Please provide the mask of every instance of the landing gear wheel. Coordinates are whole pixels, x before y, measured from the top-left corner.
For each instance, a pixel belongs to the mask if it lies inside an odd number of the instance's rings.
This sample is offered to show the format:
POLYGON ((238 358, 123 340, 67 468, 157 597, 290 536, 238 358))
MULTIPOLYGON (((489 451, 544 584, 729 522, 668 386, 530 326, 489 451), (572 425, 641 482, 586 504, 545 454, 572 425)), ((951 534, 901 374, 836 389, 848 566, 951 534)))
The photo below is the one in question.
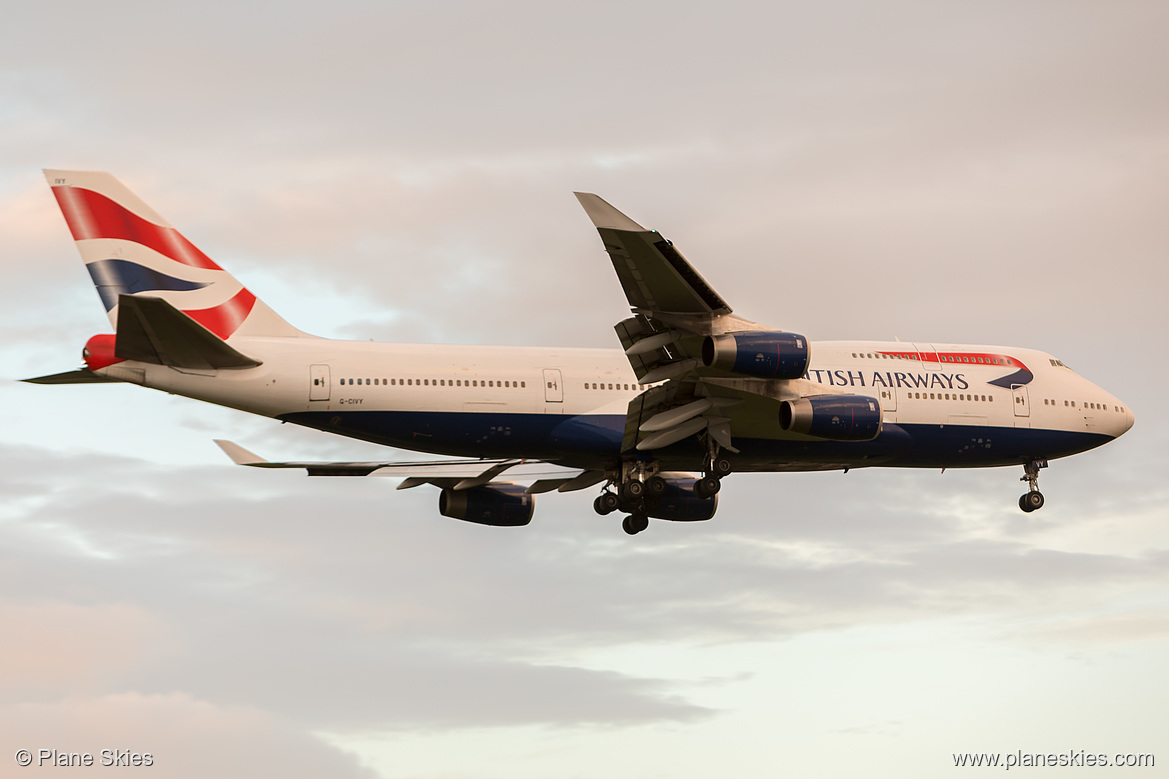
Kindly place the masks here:
POLYGON ((720 479, 725 477, 731 473, 733 469, 732 461, 727 457, 723 456, 719 456, 714 458, 711 463, 711 474, 720 479))
POLYGON ((596 498, 594 502, 594 509, 596 513, 603 516, 611 513, 617 509, 619 501, 616 495, 610 492, 605 492, 596 498))
POLYGON ((637 480, 631 480, 624 483, 621 488, 622 497, 632 500, 640 498, 645 493, 645 484, 637 480))
POLYGON ((624 518, 622 522, 622 528, 624 532, 630 535, 635 535, 645 530, 648 526, 649 521, 647 516, 640 514, 633 514, 624 518))
POLYGON ((649 479, 646 485, 648 491, 651 496, 661 496, 665 494, 669 487, 668 482, 663 477, 655 475, 649 479))
POLYGON ((1019 498, 1019 506, 1024 512, 1029 513, 1042 508, 1045 502, 1042 493, 1036 490, 1026 493, 1019 498))
POLYGON ((694 485, 693 490, 696 496, 701 499, 707 499, 717 494, 721 487, 720 480, 714 476, 706 476, 696 481, 694 485))
POLYGON ((1039 509, 1044 505, 1044 499, 1038 488, 1039 470, 1047 467, 1047 461, 1043 459, 1035 459, 1024 464, 1025 475, 1020 479, 1028 484, 1029 492, 1020 497, 1019 506, 1024 512, 1029 513, 1039 509))

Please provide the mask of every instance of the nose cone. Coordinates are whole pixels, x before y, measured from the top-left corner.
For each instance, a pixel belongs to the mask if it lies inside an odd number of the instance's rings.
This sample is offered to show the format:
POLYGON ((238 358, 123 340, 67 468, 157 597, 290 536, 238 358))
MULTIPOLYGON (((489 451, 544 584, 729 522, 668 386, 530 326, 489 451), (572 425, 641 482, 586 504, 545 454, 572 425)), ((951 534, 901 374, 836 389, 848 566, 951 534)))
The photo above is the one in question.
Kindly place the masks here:
POLYGON ((1107 422, 1107 432, 1115 438, 1120 436, 1132 428, 1135 421, 1134 414, 1128 406, 1117 399, 1114 398, 1114 404, 1109 406, 1110 412, 1106 414, 1107 422))

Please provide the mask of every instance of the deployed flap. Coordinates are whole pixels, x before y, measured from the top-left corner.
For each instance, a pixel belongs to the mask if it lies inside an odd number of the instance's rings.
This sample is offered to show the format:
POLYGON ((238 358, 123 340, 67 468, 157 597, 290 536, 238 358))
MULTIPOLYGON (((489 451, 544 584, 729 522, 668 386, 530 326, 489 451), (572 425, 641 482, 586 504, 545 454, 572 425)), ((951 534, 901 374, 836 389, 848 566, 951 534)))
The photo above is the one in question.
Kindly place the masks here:
POLYGON ((240 353, 199 323, 161 298, 124 295, 119 296, 115 353, 118 358, 188 369, 219 369, 256 367, 262 363, 240 353))

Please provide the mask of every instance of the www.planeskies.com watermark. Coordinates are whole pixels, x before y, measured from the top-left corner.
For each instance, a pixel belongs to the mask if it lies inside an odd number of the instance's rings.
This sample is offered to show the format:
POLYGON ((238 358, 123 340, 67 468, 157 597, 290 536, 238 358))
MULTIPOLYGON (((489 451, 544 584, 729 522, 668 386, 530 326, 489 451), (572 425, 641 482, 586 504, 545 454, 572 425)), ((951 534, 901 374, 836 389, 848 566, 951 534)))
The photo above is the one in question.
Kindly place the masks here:
POLYGON ((1055 753, 1034 753, 1021 750, 1011 753, 952 753, 953 765, 957 767, 1015 769, 1026 768, 1079 767, 1118 767, 1151 768, 1155 766, 1154 754, 1144 753, 1096 753, 1085 750, 1071 750, 1055 753))

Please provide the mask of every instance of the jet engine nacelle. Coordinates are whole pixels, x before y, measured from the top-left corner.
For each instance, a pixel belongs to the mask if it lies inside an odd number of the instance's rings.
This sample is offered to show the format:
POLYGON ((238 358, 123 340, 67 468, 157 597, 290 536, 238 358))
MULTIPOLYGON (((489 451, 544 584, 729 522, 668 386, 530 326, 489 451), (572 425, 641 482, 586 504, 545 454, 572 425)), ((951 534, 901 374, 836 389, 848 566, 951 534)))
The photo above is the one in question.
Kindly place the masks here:
POLYGON ((672 521, 701 521, 711 519, 717 510, 718 495, 703 499, 697 497, 692 489, 697 479, 691 477, 665 477, 666 489, 657 495, 650 493, 646 514, 654 518, 672 521))
POLYGON ((706 337, 703 343, 702 356, 704 365, 748 376, 770 379, 795 379, 805 376, 810 356, 810 351, 807 339, 802 335, 775 331, 748 331, 706 337))
POLYGON ((783 430, 825 439, 843 441, 866 441, 875 439, 881 431, 881 409, 878 400, 872 397, 856 395, 826 395, 806 397, 795 401, 782 401, 778 419, 783 430))
POLYGON ((506 483, 485 485, 463 490, 442 489, 439 498, 439 512, 444 516, 489 526, 523 526, 530 523, 534 510, 534 499, 522 485, 506 483))

